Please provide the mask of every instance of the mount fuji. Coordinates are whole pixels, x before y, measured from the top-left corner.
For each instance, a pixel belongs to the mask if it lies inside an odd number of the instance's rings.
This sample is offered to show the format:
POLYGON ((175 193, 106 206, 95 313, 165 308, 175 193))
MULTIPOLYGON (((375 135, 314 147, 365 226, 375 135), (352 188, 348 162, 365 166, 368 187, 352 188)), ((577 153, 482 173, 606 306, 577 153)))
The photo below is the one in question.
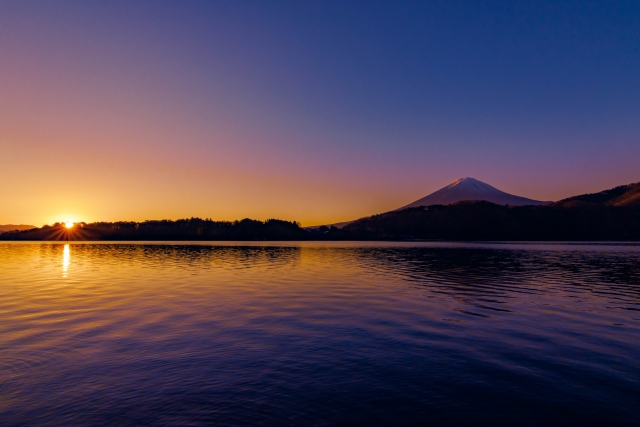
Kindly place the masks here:
MULTIPOLYGON (((400 211, 404 209, 423 206, 440 205, 447 205, 463 201, 486 201, 500 205, 520 206, 529 205, 544 205, 554 203, 550 201, 540 201, 510 194, 502 191, 492 186, 473 178, 468 177, 461 178, 446 186, 414 202, 390 212, 400 211)), ((341 229, 355 221, 348 221, 327 225, 341 229)), ((310 229, 317 229, 321 226, 307 227, 310 229)))
POLYGON ((396 210, 422 206, 439 205, 447 205, 462 201, 486 201, 501 205, 521 206, 526 205, 541 205, 551 203, 551 202, 540 201, 517 196, 504 192, 473 178, 468 177, 459 179, 437 191, 396 210))

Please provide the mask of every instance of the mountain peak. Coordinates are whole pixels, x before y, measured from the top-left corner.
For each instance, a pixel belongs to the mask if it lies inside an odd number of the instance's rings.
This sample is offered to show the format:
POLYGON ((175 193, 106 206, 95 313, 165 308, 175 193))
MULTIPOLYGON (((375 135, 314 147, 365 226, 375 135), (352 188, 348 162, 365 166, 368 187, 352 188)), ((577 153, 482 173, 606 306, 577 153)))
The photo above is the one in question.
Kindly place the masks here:
POLYGON ((435 205, 438 204, 446 205, 462 201, 486 201, 502 205, 513 205, 517 206, 526 205, 539 205, 549 203, 513 195, 502 191, 490 185, 471 177, 457 178, 457 180, 437 191, 412 203, 399 209, 414 207, 435 205))

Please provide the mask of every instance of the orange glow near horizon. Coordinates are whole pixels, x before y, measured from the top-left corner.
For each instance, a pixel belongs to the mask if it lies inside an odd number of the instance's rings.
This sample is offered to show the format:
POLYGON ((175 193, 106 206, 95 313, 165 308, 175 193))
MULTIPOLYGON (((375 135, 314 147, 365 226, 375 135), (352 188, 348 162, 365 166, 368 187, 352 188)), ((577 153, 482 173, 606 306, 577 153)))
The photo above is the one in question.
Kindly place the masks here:
POLYGON ((78 233, 82 223, 210 218, 218 221, 283 219, 307 226, 338 223, 394 210, 420 199, 462 177, 472 177, 508 193, 537 200, 553 200, 605 190, 640 180, 640 139, 638 81, 629 63, 637 51, 635 27, 622 19, 617 26, 589 27, 594 36, 575 38, 584 45, 561 54, 543 47, 548 42, 512 26, 514 40, 529 34, 531 55, 522 55, 518 48, 496 43, 492 30, 462 34, 456 28, 473 14, 464 13, 434 30, 421 19, 431 13, 391 14, 379 21, 371 15, 369 24, 344 27, 330 15, 314 12, 316 5, 274 14, 266 2, 249 14, 239 1, 220 7, 205 3, 158 5, 150 15, 142 2, 126 10, 110 2, 12 2, 0 11, 0 202, 0 225, 19 224, 39 227, 72 220, 78 233), (594 52, 589 43, 602 37, 619 48, 594 52), (368 28, 380 29, 389 42, 373 43, 368 28), (345 43, 309 33, 333 34, 344 29, 345 43), (513 67, 495 67, 496 54, 504 61, 513 61, 513 67), (413 30, 422 35, 409 44, 404 37, 413 30), (435 36, 452 32, 463 38, 435 36))
POLYGON ((75 224, 75 223, 71 221, 67 221, 64 223, 66 228, 69 229, 73 228, 75 224))

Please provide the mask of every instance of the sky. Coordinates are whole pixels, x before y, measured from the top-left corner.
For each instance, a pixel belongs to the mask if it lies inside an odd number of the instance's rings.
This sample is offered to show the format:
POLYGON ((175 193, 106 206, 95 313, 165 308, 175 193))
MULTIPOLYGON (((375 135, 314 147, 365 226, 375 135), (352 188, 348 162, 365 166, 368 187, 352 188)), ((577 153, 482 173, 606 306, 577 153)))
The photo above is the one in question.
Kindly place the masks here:
POLYGON ((462 177, 473 177, 507 192, 534 199, 554 200, 640 181, 640 2, 634 1, 363 1, 108 1, 0 1, 0 224, 50 224, 57 221, 105 221, 200 217, 221 220, 278 218, 299 221, 305 226, 350 220, 404 206, 462 177))

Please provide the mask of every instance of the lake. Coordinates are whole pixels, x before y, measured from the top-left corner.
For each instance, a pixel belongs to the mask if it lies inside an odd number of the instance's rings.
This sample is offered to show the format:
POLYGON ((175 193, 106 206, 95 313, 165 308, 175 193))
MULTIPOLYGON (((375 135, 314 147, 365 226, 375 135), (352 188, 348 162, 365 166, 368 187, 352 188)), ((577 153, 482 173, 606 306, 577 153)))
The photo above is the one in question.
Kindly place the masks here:
POLYGON ((184 425, 348 426, 459 425, 640 425, 640 244, 544 244, 285 242, 265 243, 0 243, 0 426, 184 425))

